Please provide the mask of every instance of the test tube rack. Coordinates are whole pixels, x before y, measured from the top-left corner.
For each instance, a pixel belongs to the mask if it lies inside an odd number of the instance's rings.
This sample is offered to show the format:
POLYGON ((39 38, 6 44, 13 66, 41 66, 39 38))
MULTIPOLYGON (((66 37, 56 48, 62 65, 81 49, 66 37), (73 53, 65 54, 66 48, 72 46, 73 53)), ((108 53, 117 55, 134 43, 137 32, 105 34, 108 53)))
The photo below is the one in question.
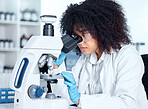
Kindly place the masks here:
POLYGON ((0 88, 0 103, 13 103, 14 101, 14 97, 15 93, 14 90, 13 90, 9 88, 0 88))

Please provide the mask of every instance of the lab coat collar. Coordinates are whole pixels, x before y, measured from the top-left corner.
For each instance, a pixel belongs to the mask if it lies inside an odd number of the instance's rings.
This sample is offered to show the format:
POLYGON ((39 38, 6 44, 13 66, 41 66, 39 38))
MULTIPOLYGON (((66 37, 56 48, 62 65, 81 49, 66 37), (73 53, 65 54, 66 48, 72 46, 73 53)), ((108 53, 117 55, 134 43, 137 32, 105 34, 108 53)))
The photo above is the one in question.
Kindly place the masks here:
POLYGON ((92 64, 97 64, 103 61, 105 57, 105 52, 103 52, 99 60, 97 60, 97 56, 96 52, 94 52, 90 54, 89 62, 92 64))
POLYGON ((116 49, 118 50, 115 50, 112 48, 111 47, 110 54, 113 54, 117 52, 118 51, 120 50, 116 49))

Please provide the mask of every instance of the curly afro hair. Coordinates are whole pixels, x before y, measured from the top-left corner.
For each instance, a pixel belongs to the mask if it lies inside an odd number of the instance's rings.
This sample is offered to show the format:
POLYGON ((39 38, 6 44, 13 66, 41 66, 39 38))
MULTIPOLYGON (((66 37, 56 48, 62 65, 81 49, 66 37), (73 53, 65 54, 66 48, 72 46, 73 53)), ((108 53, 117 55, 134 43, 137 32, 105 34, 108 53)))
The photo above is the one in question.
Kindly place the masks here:
POLYGON ((118 50, 120 49, 122 44, 127 44, 131 43, 128 27, 126 21, 125 16, 123 12, 122 6, 115 1, 111 0, 86 0, 83 2, 78 3, 80 4, 71 4, 68 6, 66 11, 64 12, 60 21, 60 27, 62 34, 67 34, 72 35, 74 32, 74 25, 85 28, 88 31, 93 35, 97 36, 98 44, 100 51, 103 49, 105 51, 109 53, 111 49, 118 50))

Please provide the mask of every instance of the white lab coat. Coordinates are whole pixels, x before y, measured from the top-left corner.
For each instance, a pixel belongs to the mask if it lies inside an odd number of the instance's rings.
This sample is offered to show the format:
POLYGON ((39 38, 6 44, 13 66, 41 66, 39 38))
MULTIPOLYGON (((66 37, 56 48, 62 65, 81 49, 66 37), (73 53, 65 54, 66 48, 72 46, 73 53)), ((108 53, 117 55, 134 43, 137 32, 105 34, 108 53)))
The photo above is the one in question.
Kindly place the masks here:
POLYGON ((89 81, 90 81, 90 73, 92 73, 92 61, 97 60, 96 56, 93 58, 94 53, 93 53, 89 55, 82 55, 73 69, 73 73, 79 89, 79 91, 81 94, 80 101, 80 105, 81 109, 148 109, 148 101, 147 101, 145 92, 141 80, 142 77, 144 72, 144 66, 141 58, 138 52, 130 45, 125 45, 118 51, 111 51, 111 54, 103 53, 105 54, 102 67, 101 72, 98 72, 100 77, 100 82, 102 89, 102 93, 96 93, 92 95, 90 95, 87 93, 89 81))

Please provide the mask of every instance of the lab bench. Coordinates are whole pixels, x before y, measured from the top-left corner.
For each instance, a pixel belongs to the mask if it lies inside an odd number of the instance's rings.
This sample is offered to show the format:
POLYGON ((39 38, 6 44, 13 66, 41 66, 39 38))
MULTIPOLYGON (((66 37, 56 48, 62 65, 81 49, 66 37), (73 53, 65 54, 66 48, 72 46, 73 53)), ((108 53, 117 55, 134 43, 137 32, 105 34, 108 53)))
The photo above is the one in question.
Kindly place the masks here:
MULTIPOLYGON (((14 109, 13 106, 14 108, 14 104, 12 103, 1 103, 0 105, 0 109, 14 109)), ((70 108, 68 109, 79 109, 81 108, 70 106, 70 108)))
POLYGON ((0 109, 13 109, 13 103, 1 103, 0 105, 0 109))

